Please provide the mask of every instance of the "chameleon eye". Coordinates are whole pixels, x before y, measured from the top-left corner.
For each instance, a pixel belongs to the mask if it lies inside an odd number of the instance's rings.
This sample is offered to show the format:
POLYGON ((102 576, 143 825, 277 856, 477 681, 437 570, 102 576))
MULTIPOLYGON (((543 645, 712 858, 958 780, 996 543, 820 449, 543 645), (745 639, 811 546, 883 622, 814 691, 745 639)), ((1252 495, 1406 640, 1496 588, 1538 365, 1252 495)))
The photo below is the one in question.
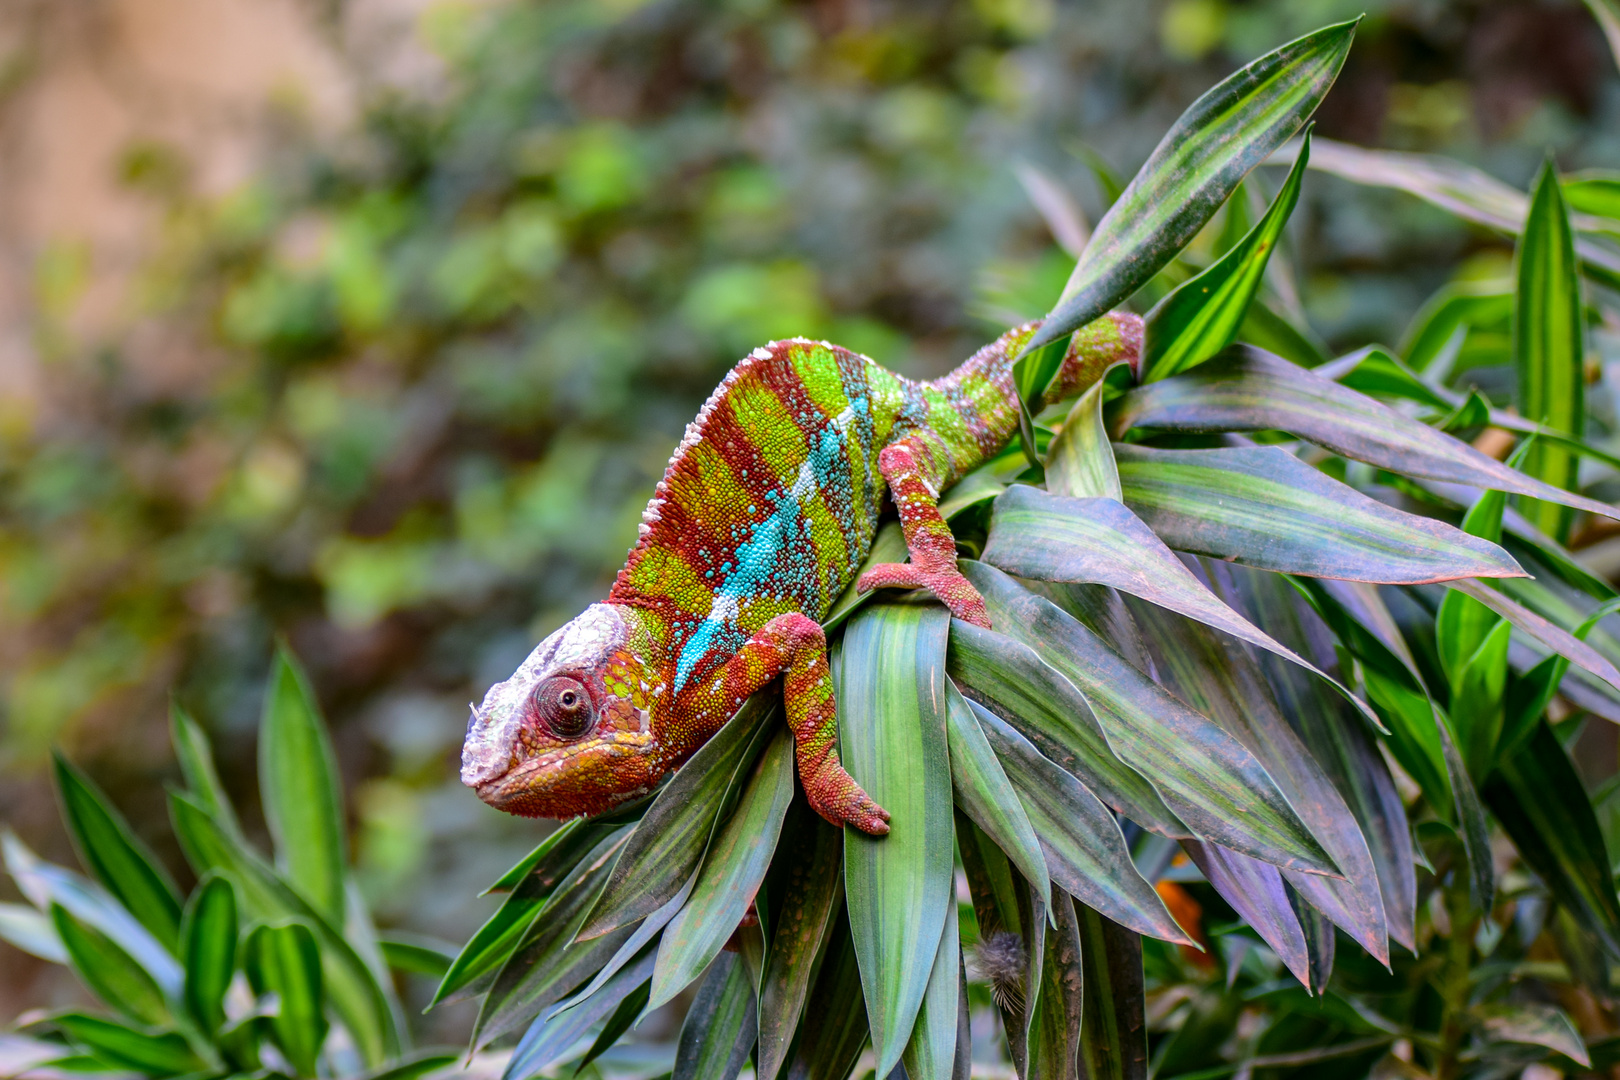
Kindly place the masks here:
POLYGON ((595 725, 595 709, 589 694, 583 684, 577 680, 566 676, 558 676, 546 680, 537 687, 531 699, 538 716, 552 734, 563 739, 575 739, 585 734, 595 725))

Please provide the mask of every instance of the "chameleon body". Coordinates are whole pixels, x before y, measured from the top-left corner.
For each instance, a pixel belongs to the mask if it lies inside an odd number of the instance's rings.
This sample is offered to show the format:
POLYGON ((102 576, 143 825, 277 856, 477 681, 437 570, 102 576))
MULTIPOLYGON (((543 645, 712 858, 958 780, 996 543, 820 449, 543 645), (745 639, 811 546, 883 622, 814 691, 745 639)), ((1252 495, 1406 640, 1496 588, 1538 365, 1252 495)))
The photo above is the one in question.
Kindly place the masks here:
MULTIPOLYGON (((850 584, 871 548, 887 492, 898 511, 911 562, 873 566, 858 588, 926 588, 958 617, 988 626, 983 600, 957 570, 954 540, 937 507, 937 494, 1004 447, 1016 433, 1020 416, 1011 362, 1039 325, 1012 329, 941 380, 913 382, 839 346, 794 338, 756 349, 729 373, 688 428, 643 516, 639 538, 609 595, 540 643, 511 678, 491 688, 473 714, 463 751, 462 780, 493 806, 526 816, 565 817, 598 813, 649 790, 724 724, 746 698, 782 675, 785 712, 794 736, 798 771, 810 803, 825 819, 876 834, 886 833, 888 817, 839 765, 833 690, 820 621, 850 584)), ((1138 362, 1142 320, 1116 312, 1075 333, 1047 399, 1054 402, 1090 384, 1115 361, 1138 362)))

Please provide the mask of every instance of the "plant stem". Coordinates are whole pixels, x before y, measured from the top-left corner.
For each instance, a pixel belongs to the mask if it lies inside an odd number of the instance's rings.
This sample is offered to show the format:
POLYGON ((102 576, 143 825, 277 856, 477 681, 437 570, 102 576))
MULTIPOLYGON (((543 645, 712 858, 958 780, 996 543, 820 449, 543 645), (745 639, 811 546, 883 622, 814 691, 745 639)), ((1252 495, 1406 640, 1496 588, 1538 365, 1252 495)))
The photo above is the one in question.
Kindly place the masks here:
POLYGON ((1435 1080, 1455 1080, 1460 1071, 1460 1056, 1468 1030, 1466 1020, 1471 983, 1470 977, 1473 941, 1478 917, 1470 902, 1466 883, 1456 882, 1446 890, 1447 911, 1451 925, 1445 964, 1441 974, 1441 991, 1443 1006, 1440 1033, 1441 1048, 1434 1070, 1435 1080))

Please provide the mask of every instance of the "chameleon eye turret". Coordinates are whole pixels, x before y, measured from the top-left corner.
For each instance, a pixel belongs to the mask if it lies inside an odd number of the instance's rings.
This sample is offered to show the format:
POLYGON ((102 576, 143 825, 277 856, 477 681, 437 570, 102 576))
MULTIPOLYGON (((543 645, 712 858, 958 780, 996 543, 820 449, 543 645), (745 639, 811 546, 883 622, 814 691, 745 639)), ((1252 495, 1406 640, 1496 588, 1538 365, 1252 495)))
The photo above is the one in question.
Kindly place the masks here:
MULTIPOLYGON (((836 707, 820 621, 852 581, 870 550, 888 494, 899 514, 911 561, 874 567, 860 588, 921 588, 968 622, 988 623, 982 599, 957 568, 954 540, 937 507, 938 494, 1002 448, 1017 432, 1020 410, 1012 375, 1012 360, 1038 327, 1034 323, 1009 332, 942 379, 914 383, 836 345, 795 339, 756 349, 730 372, 689 426, 641 520, 640 537, 609 596, 540 644, 513 677, 491 688, 468 730, 461 778, 492 806, 530 816, 563 817, 600 812, 650 789, 722 727, 746 698, 781 678, 786 718, 794 736, 798 776, 811 806, 827 820, 878 835, 888 832, 888 816, 841 767, 837 751, 836 707)), ((1083 390, 1115 362, 1137 363, 1141 353, 1142 320, 1117 313, 1076 332, 1049 396, 1052 402, 1083 390)))

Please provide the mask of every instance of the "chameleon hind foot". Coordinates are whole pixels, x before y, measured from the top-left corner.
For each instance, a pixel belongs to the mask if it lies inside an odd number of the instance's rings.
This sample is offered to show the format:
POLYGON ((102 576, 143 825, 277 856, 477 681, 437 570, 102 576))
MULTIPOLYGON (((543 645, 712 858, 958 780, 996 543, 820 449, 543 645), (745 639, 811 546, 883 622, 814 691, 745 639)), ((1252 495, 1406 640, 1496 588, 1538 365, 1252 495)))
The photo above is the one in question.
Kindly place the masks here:
POLYGON ((991 628, 985 603, 977 590, 955 567, 931 571, 913 564, 887 563, 874 566, 859 578, 858 589, 863 592, 881 588, 924 588, 949 609, 953 616, 987 629, 991 628))
POLYGON ((814 776, 801 776, 808 802, 817 813, 830 823, 838 826, 847 825, 874 836, 886 835, 890 830, 888 812, 872 800, 841 766, 834 764, 822 769, 814 776))

